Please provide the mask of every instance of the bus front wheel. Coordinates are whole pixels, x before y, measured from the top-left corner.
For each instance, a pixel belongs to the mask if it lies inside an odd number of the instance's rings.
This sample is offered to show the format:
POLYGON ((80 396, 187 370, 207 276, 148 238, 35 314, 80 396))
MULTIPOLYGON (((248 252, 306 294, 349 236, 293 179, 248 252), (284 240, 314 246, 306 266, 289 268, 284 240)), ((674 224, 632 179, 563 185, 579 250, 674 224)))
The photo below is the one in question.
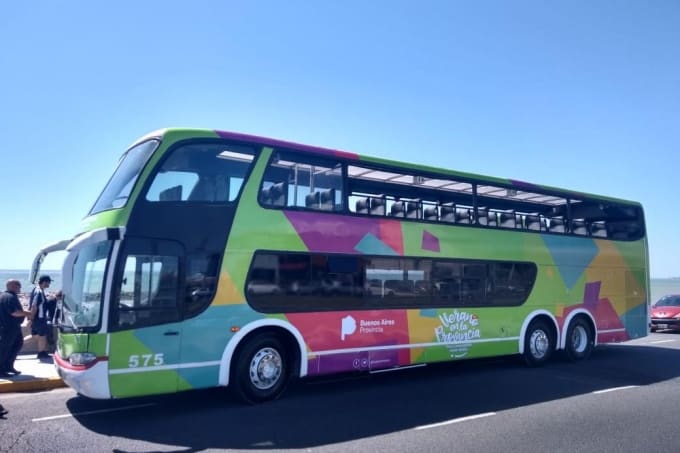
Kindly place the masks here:
POLYGON ((548 361, 555 347, 554 335, 548 325, 544 320, 538 319, 531 322, 527 330, 524 340, 524 349, 523 356, 526 363, 530 366, 539 366, 548 361))
POLYGON ((588 358, 591 353, 594 346, 594 336, 591 328, 588 322, 580 316, 571 322, 567 330, 565 349, 566 355, 569 360, 574 361, 584 360, 588 358))
POLYGON ((281 395, 287 384, 289 373, 289 366, 286 351, 280 340, 275 335, 261 335, 246 343, 238 353, 231 378, 237 396, 244 401, 250 403, 257 403, 275 399, 281 395))

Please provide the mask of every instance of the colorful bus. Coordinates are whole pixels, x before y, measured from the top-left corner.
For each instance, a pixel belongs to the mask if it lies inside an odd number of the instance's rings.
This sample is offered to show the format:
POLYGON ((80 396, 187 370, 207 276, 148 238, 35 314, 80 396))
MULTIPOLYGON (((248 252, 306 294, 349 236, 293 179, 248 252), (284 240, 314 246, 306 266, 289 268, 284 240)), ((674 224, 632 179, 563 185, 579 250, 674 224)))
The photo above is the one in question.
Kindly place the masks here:
POLYGON ((209 130, 165 129, 145 136, 127 150, 75 236, 40 250, 32 267, 35 276, 46 253, 65 249, 63 272, 64 303, 55 362, 64 381, 84 396, 105 399, 164 393, 227 385, 248 403, 278 398, 291 379, 336 373, 386 371, 437 362, 506 355, 522 355, 529 365, 541 365, 558 351, 573 361, 587 358, 596 344, 640 338, 648 334, 648 252, 643 211, 639 203, 528 183, 406 163, 236 133, 209 130))

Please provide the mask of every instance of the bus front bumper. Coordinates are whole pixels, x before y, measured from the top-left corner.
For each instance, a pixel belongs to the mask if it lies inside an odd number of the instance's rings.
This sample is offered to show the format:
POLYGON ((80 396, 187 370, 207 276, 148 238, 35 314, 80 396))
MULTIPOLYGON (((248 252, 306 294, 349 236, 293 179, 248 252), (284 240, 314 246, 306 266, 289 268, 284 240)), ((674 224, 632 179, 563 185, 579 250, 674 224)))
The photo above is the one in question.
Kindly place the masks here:
POLYGON ((88 367, 79 367, 73 366, 66 360, 60 357, 55 352, 54 357, 55 367, 59 375, 67 385, 83 396, 95 399, 111 399, 108 377, 108 360, 100 360, 88 367))

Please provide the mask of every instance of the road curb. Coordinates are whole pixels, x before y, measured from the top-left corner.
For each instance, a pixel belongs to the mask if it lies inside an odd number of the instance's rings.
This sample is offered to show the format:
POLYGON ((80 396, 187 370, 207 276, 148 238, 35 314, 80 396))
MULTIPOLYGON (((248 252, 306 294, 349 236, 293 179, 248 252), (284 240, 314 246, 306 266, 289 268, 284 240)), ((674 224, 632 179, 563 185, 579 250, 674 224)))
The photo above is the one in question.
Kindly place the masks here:
POLYGON ((50 377, 48 378, 38 378, 27 380, 8 381, 0 382, 0 393, 20 392, 24 392, 42 390, 46 390, 56 388, 65 387, 66 385, 60 377, 50 377))

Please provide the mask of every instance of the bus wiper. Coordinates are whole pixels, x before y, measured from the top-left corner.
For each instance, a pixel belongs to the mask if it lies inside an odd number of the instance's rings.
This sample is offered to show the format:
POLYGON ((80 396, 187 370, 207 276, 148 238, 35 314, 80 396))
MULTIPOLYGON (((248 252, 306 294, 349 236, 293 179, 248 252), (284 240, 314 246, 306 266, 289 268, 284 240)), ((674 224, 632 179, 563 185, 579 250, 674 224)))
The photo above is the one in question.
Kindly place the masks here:
POLYGON ((71 331, 79 332, 81 330, 80 329, 73 320, 71 314, 70 316, 70 311, 64 314, 63 319, 67 320, 70 324, 66 324, 61 322, 59 323, 59 327, 62 328, 64 327, 71 331))

